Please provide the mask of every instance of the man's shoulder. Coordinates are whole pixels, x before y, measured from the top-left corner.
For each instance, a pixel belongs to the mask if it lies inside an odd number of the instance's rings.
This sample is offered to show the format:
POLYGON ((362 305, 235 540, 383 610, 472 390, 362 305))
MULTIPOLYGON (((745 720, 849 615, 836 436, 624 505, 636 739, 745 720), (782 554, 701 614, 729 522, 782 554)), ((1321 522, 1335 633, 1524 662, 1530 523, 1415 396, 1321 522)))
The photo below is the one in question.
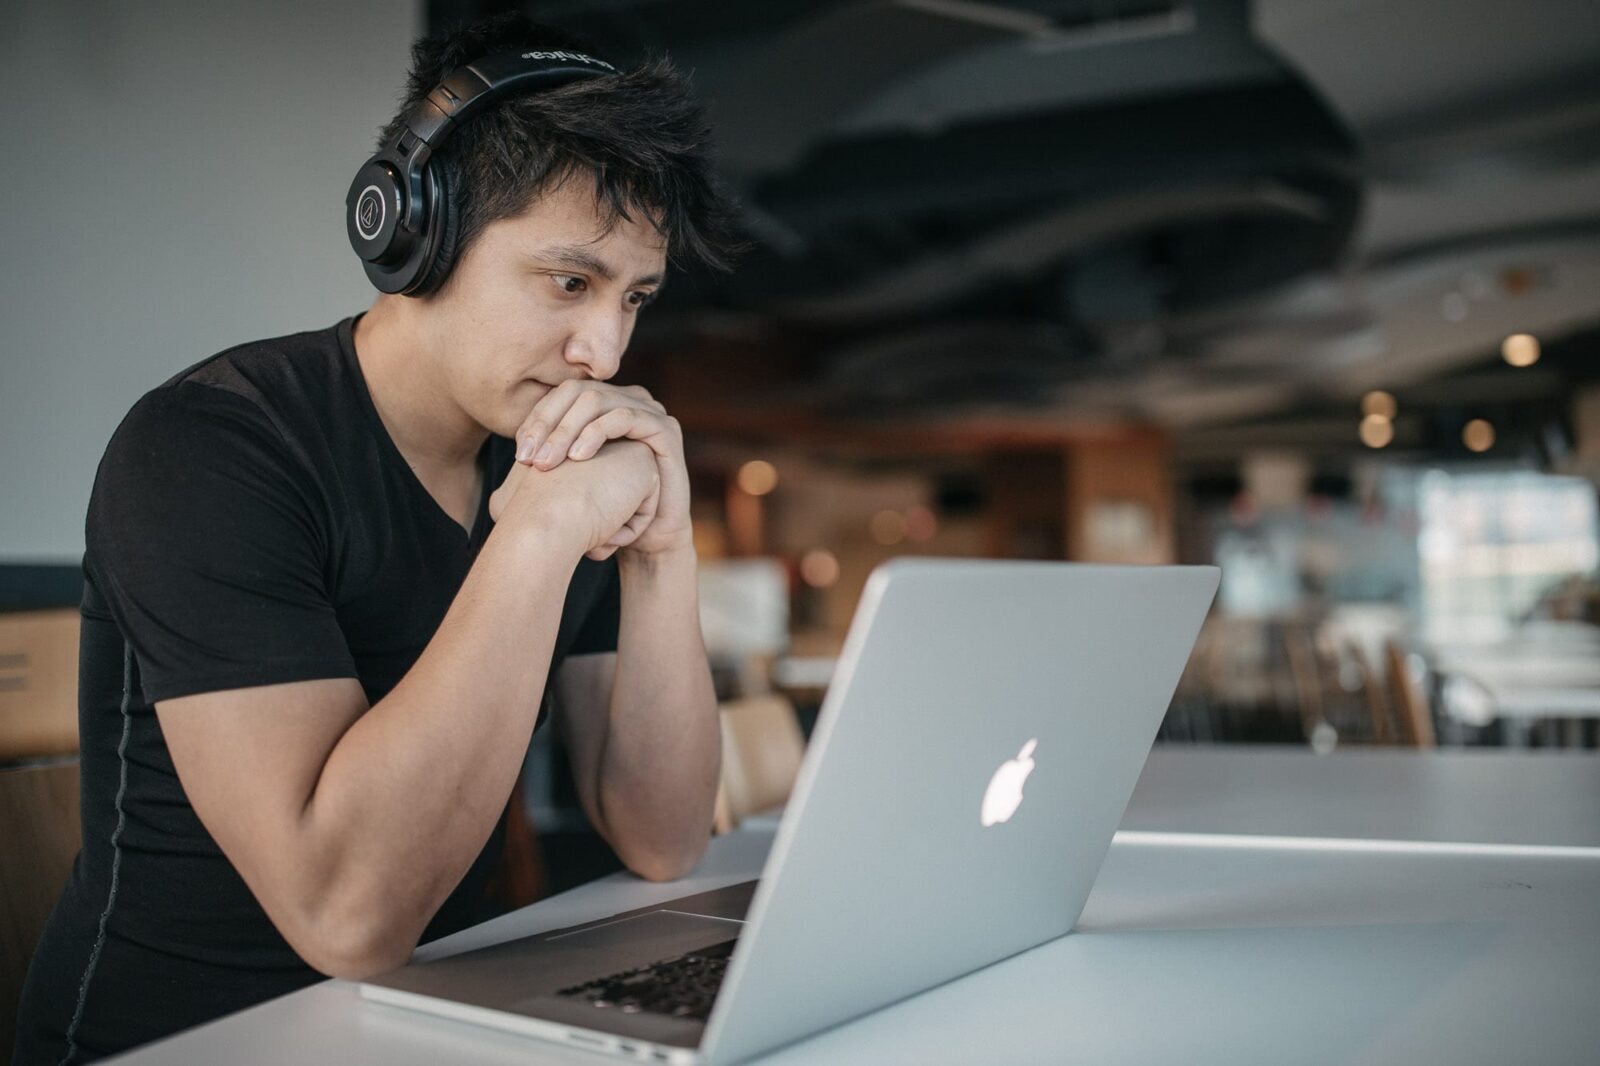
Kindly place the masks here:
POLYGON ((87 512, 86 539, 92 549, 104 540, 95 534, 132 528, 142 520, 150 530, 166 529, 162 522, 219 522, 221 512, 255 513, 262 501, 272 502, 273 513, 290 514, 328 494, 329 470, 338 467, 342 437, 336 430, 342 388, 337 327, 256 341, 229 348, 193 365, 140 395, 113 430, 97 467, 87 512))
POLYGON ((174 374, 152 392, 188 384, 210 386, 258 401, 288 393, 315 393, 340 366, 340 332, 349 328, 346 320, 333 326, 238 344, 207 357, 174 374))
POLYGON ((134 403, 113 438, 225 423, 255 423, 288 440, 300 438, 308 430, 325 423, 340 402, 341 365, 339 332, 349 320, 331 327, 247 342, 220 351, 189 366, 147 391, 134 403))

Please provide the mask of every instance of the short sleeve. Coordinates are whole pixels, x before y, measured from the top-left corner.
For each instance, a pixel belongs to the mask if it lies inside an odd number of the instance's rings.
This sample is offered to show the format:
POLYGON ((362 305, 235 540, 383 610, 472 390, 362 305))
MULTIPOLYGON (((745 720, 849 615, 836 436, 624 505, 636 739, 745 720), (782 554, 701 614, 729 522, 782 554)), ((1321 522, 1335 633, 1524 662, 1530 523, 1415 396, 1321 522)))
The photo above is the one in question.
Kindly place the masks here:
POLYGON ((617 651, 620 620, 620 576, 615 553, 602 564, 598 590, 578 632, 567 652, 569 656, 617 651))
POLYGON ((358 674, 332 604, 326 577, 326 522, 319 520, 314 479, 265 413, 244 397, 210 385, 181 383, 152 390, 135 405, 113 435, 97 474, 86 521, 86 572, 99 588, 134 652, 148 703, 199 692, 358 674))

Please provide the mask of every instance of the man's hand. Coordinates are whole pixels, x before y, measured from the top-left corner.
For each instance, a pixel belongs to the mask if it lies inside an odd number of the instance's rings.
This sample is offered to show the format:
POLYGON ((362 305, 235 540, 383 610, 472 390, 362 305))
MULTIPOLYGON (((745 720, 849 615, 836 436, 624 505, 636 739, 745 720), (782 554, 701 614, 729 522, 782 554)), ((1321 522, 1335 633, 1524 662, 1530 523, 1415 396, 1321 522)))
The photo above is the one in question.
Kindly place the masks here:
POLYGON ((624 438, 641 441, 655 453, 660 479, 660 488, 653 515, 636 514, 610 543, 641 556, 691 546, 690 493, 680 424, 641 386, 617 386, 598 381, 573 379, 562 383, 539 400, 516 434, 518 462, 548 472, 567 459, 586 460, 596 455, 607 441, 624 438))
POLYGON ((488 512, 497 525, 525 516, 532 521, 553 522, 564 538, 570 535, 589 558, 601 562, 615 552, 620 544, 634 539, 654 518, 660 496, 660 476, 653 452, 644 444, 633 441, 615 441, 596 454, 593 462, 545 472, 524 464, 514 463, 500 486, 490 496, 488 512))

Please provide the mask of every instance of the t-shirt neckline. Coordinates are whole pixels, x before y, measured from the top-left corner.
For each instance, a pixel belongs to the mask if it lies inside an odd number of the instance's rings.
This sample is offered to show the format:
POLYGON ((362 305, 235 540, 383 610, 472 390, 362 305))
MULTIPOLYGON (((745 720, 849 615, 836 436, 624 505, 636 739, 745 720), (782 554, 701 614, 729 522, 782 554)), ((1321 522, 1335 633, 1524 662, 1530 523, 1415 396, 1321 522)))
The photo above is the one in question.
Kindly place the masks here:
POLYGON ((482 481, 482 489, 471 530, 467 530, 453 517, 447 513, 417 476, 415 471, 398 448, 378 413, 356 353, 353 335, 355 324, 365 312, 341 320, 336 330, 338 346, 359 398, 359 402, 369 426, 390 463, 397 469, 431 510, 450 526, 471 548, 476 549, 483 540, 488 513, 488 500, 491 490, 488 483, 489 467, 489 451, 494 439, 492 433, 480 448, 476 462, 482 481))

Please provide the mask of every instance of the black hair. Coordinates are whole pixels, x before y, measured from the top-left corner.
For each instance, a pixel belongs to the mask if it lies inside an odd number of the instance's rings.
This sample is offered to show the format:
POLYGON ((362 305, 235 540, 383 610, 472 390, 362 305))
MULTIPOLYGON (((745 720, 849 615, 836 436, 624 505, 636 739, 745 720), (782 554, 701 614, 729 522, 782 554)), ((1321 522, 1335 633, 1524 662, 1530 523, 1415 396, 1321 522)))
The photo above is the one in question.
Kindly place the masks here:
MULTIPOLYGON (((454 129, 431 163, 444 170, 459 222, 450 256, 457 262, 489 223, 522 213, 543 193, 572 178, 591 177, 605 227, 643 215, 665 240, 669 257, 725 270, 741 243, 735 238, 734 206, 714 170, 710 128, 687 79, 663 56, 616 75, 577 81, 548 90, 498 99, 454 129)), ((399 129, 403 117, 452 71, 489 53, 527 50, 566 50, 606 57, 580 38, 511 12, 420 38, 412 48, 412 64, 399 113, 380 133, 379 144, 399 129)))

